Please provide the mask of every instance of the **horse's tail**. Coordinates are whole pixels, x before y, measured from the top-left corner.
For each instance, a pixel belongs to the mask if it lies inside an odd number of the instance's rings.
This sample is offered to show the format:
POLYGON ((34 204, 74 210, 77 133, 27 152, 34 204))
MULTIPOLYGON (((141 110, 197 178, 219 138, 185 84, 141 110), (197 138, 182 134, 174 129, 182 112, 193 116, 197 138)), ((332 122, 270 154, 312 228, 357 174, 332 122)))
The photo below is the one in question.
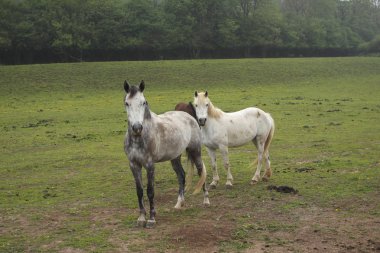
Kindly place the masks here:
MULTIPOLYGON (((194 162, 190 154, 188 153, 187 165, 188 175, 186 181, 186 191, 190 189, 192 185, 193 174, 194 170, 194 162)), ((200 176, 200 178, 196 186, 195 186, 193 194, 195 194, 199 193, 206 180, 207 174, 205 166, 203 162, 202 163, 202 170, 200 176)))
POLYGON ((273 118, 269 115, 272 125, 269 133, 264 146, 264 155, 268 153, 269 147, 273 138, 275 129, 275 124, 273 118))
POLYGON ((202 163, 202 169, 201 173, 200 178, 196 186, 195 187, 193 194, 198 194, 202 188, 205 183, 207 175, 206 168, 203 162, 202 163))
POLYGON ((187 190, 191 189, 193 176, 194 168, 194 163, 191 158, 189 153, 187 153, 187 169, 187 173, 186 184, 185 191, 189 191, 187 190))
MULTIPOLYGON (((271 126, 268 136, 264 145, 264 151, 263 153, 264 155, 267 154, 268 151, 272 140, 274 135, 275 128, 275 124, 273 118, 268 114, 269 115, 272 126, 271 126)), ((256 165, 258 162, 258 158, 257 158, 253 161, 253 165, 256 165)))

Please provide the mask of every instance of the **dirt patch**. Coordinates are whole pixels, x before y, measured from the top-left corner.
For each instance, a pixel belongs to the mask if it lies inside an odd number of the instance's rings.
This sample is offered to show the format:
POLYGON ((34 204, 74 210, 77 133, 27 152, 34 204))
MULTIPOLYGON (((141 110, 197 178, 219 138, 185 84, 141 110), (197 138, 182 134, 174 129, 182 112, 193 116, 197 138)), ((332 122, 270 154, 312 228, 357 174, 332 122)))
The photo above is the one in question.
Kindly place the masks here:
MULTIPOLYGON (((7 229, 7 225, 16 224, 22 232, 30 238, 37 238, 48 234, 57 235, 69 225, 73 224, 81 217, 88 222, 87 232, 102 230, 111 232, 107 239, 110 252, 236 252, 238 248, 242 252, 376 252, 380 252, 380 218, 377 214, 379 209, 377 193, 372 195, 368 194, 366 199, 345 199, 329 207, 321 206, 308 202, 304 197, 297 194, 280 194, 276 192, 262 191, 263 196, 249 195, 249 189, 242 189, 239 193, 250 198, 237 198, 232 191, 221 188, 210 192, 212 202, 211 207, 207 208, 202 207, 202 195, 187 195, 185 207, 180 211, 172 209, 176 201, 177 189, 172 189, 157 194, 156 203, 158 208, 157 225, 154 229, 146 229, 134 226, 138 213, 137 209, 102 207, 81 211, 60 212, 54 211, 42 215, 37 222, 25 216, 2 217, 0 221, 5 222, 5 226, 0 227, 0 233, 12 232, 7 229)), ((43 251, 57 251, 67 253, 80 253, 84 250, 64 246, 66 238, 57 236, 53 239, 40 246, 43 251)))
POLYGON ((350 252, 380 252, 380 218, 376 217, 363 215, 363 217, 353 216, 349 213, 332 208, 321 208, 314 206, 307 206, 309 207, 296 208, 289 213, 285 212, 267 212, 265 215, 260 209, 259 214, 261 220, 252 221, 252 224, 256 224, 250 232, 259 235, 255 238, 250 236, 249 245, 245 252, 334 252, 341 253, 350 252))
POLYGON ((342 252, 371 252, 380 251, 380 219, 372 219, 363 217, 359 219, 356 217, 347 217, 347 213, 342 213, 333 209, 315 210, 311 209, 306 211, 298 211, 303 214, 300 220, 299 227, 295 232, 296 237, 293 242, 293 247, 302 250, 306 252, 315 251, 342 252))
POLYGON ((169 234, 170 241, 177 249, 182 247, 184 248, 191 249, 192 252, 216 252, 218 248, 218 244, 222 241, 229 240, 232 231, 235 226, 231 222, 210 220, 205 220, 203 219, 191 224, 185 224, 176 229, 169 234))
POLYGON ((61 253, 82 253, 86 252, 86 251, 78 249, 76 249, 69 247, 70 248, 66 248, 59 251, 61 253))

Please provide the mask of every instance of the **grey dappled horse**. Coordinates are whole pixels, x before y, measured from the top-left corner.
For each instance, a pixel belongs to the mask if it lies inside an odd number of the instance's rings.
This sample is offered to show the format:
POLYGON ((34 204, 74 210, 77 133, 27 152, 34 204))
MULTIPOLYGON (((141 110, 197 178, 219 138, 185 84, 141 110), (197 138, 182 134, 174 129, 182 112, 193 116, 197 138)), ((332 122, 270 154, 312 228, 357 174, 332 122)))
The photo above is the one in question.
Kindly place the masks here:
POLYGON ((125 80, 124 87, 126 94, 124 102, 128 117, 128 128, 125 139, 125 146, 124 148, 129 160, 131 170, 134 176, 140 211, 140 215, 138 219, 138 225, 150 227, 154 226, 156 212, 154 206, 154 189, 155 163, 170 160, 173 168, 177 175, 179 186, 179 193, 177 203, 174 208, 180 209, 184 203, 185 172, 181 164, 181 153, 186 150, 191 164, 196 166, 200 178, 194 192, 199 192, 202 187, 204 192, 204 204, 209 205, 208 193, 205 185, 206 175, 206 170, 201 157, 201 133, 198 124, 195 119, 185 112, 179 111, 173 111, 158 115, 150 111, 148 104, 143 94, 145 85, 143 80, 139 86, 131 86, 125 80), (143 166, 147 171, 147 193, 150 205, 150 219, 146 221, 146 212, 143 199, 142 170, 143 166))

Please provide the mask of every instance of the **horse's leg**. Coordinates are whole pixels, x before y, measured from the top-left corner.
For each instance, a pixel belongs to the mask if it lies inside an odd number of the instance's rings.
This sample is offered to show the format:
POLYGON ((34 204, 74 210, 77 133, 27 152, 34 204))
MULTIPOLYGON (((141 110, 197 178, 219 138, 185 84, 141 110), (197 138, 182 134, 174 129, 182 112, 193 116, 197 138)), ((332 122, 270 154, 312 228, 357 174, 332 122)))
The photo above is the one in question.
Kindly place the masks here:
POLYGON ((210 187, 214 189, 217 186, 219 179, 217 167, 216 158, 216 150, 208 148, 207 149, 208 153, 211 160, 211 164, 213 172, 213 180, 211 184, 210 183, 210 187))
MULTIPOLYGON (((203 171, 205 173, 206 171, 205 166, 201 158, 201 156, 200 152, 197 152, 192 154, 193 160, 198 172, 198 175, 201 176, 203 171)), ((209 196, 207 187, 205 182, 202 187, 204 195, 204 198, 203 205, 208 206, 210 206, 209 196)))
POLYGON ((261 140, 261 138, 257 137, 254 139, 254 143, 258 150, 257 168, 255 173, 251 181, 251 184, 256 184, 260 179, 260 174, 262 162, 263 154, 264 150, 265 140, 261 140))
POLYGON ((210 202, 208 196, 208 191, 206 185, 206 180, 207 174, 205 166, 202 160, 201 153, 201 145, 199 142, 199 146, 195 148, 190 149, 189 147, 187 150, 189 159, 191 159, 192 163, 196 166, 199 177, 200 175, 200 180, 195 188, 194 193, 197 193, 200 189, 200 183, 203 181, 202 187, 204 195, 204 199, 203 203, 205 206, 209 206, 210 202))
POLYGON ((177 202, 174 208, 176 209, 180 209, 184 203, 184 195, 185 177, 185 172, 181 164, 181 156, 180 156, 170 161, 172 165, 174 171, 176 172, 179 186, 179 193, 177 202))
POLYGON ((145 215, 146 217, 146 211, 144 207, 143 198, 143 192, 142 179, 142 175, 141 170, 142 166, 138 164, 132 163, 130 163, 130 167, 134 177, 136 186, 136 189, 138 200, 140 212, 140 215, 137 221, 137 225, 140 226, 145 226, 146 224, 146 220, 145 215))
POLYGON ((232 188, 233 184, 232 186, 233 177, 231 173, 229 162, 228 151, 228 146, 222 145, 219 146, 219 147, 222 154, 223 159, 224 163, 224 166, 227 172, 227 179, 226 184, 225 184, 227 188, 232 188))
POLYGON ((266 167, 264 175, 262 179, 264 181, 268 181, 272 174, 271 168, 270 166, 271 162, 270 164, 269 154, 269 150, 268 153, 267 151, 265 155, 264 153, 264 155, 266 162, 266 167))
POLYGON ((155 171, 154 164, 150 164, 150 165, 146 167, 147 171, 147 176, 148 180, 147 185, 147 193, 150 205, 150 218, 147 222, 147 227, 150 228, 154 226, 156 222, 155 219, 156 212, 154 206, 154 183, 155 171))

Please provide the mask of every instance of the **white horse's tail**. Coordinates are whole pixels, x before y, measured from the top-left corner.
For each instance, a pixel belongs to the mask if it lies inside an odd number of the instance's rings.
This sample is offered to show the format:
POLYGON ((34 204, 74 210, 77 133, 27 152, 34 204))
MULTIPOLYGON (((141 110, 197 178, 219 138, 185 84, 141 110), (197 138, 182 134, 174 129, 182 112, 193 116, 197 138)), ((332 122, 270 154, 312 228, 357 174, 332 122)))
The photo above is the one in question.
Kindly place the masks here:
MULTIPOLYGON (((187 192, 190 188, 191 190, 193 176, 194 168, 194 163, 191 158, 189 154, 188 153, 187 165, 187 169, 188 175, 186 179, 186 185, 185 189, 187 192)), ((193 195, 194 194, 198 194, 202 188, 206 180, 207 174, 207 172, 204 164, 202 161, 202 170, 199 181, 198 182, 194 189, 193 195)))
MULTIPOLYGON (((272 117, 270 116, 271 121, 272 125, 270 130, 268 136, 264 145, 264 150, 263 154, 266 155, 268 151, 272 140, 274 135, 275 127, 274 121, 272 117)), ((256 158, 253 162, 253 166, 257 165, 258 161, 258 158, 256 158)))
POLYGON ((269 149, 269 147, 273 138, 275 129, 275 124, 273 118, 270 116, 271 121, 272 125, 268 136, 264 146, 264 154, 268 154, 267 153, 269 149))
POLYGON ((205 183, 207 175, 206 169, 204 164, 202 161, 202 171, 198 182, 196 186, 195 187, 193 194, 198 194, 202 188, 205 183))

